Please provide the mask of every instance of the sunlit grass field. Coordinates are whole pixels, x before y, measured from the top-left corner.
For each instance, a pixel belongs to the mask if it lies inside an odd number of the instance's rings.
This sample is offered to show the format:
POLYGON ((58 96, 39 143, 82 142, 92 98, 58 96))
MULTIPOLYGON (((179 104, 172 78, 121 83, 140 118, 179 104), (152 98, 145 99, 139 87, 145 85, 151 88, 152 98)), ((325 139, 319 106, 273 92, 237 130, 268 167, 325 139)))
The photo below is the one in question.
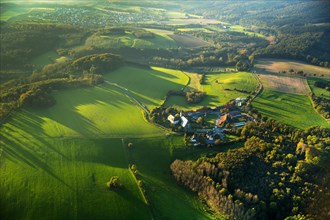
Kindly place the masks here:
POLYGON ((260 96, 253 103, 253 107, 260 111, 263 115, 268 117, 293 126, 299 128, 307 128, 307 127, 320 125, 321 126, 330 127, 330 124, 324 119, 313 109, 312 104, 310 100, 307 96, 303 95, 291 94, 287 93, 283 93, 270 90, 264 90, 260 96))
MULTIPOLYGON (((232 99, 239 97, 247 97, 251 93, 257 89, 258 83, 254 76, 250 73, 246 72, 239 72, 237 73, 208 73, 206 76, 205 82, 200 90, 207 93, 205 94, 207 95, 201 103, 195 104, 190 105, 186 103, 183 97, 171 97, 166 104, 168 106, 174 106, 183 109, 193 109, 200 108, 204 106, 217 106, 225 104, 232 99), (247 93, 236 91, 235 88, 238 90, 243 90, 249 93, 247 93)), ((195 82, 195 80, 190 82, 195 82)))
POLYGON ((0 192, 1 196, 0 200, 1 208, 0 219, 150 219, 150 212, 142 198, 137 185, 128 170, 128 162, 125 148, 120 139, 56 139, 37 136, 36 131, 30 130, 35 136, 27 138, 14 136, 10 133, 1 131, 1 142, 2 154, 0 158, 1 165, 0 192), (119 176, 123 188, 116 191, 109 191, 106 187, 106 183, 113 176, 119 176))
POLYGON ((48 137, 111 137, 134 136, 152 136, 162 134, 161 130, 157 127, 147 122, 143 117, 142 110, 136 105, 116 87, 105 84, 100 86, 92 88, 78 89, 60 92, 54 95, 58 103, 53 107, 48 109, 36 110, 26 110, 19 111, 10 123, 4 125, 2 129, 8 131, 13 135, 18 137, 22 137, 31 135, 32 131, 39 136, 48 137))
POLYGON ((151 108, 158 106, 163 103, 166 93, 170 90, 181 90, 188 82, 189 78, 185 74, 178 70, 166 69, 168 68, 153 67, 149 69, 147 68, 140 68, 132 66, 125 66, 107 75, 106 79, 112 82, 114 82, 126 88, 132 92, 136 98, 147 106, 151 108))
MULTIPOLYGON (((96 87, 84 88, 60 91, 54 94, 57 104, 51 108, 39 110, 29 109, 23 109, 15 113, 12 118, 0 128, 0 167, 0 195, 1 219, 152 219, 152 217, 176 219, 208 219, 212 217, 209 213, 204 212, 204 206, 196 196, 176 183, 169 171, 169 165, 176 157, 175 152, 178 148, 183 156, 185 150, 181 137, 165 137, 163 130, 149 123, 144 119, 140 108, 127 97, 124 91, 108 83, 96 87), (140 191, 128 169, 130 163, 137 163, 141 178, 145 181, 146 187, 151 198, 150 205, 145 204, 140 191), (106 190, 106 182, 114 175, 119 176, 122 187, 114 191, 106 190), (133 151, 128 149, 127 144, 130 140, 134 145, 133 151)), ((134 74, 140 74, 141 81, 122 80, 136 98, 143 96, 150 96, 157 104, 161 102, 164 95, 168 88, 181 88, 188 78, 179 71, 161 68, 145 69, 133 67, 125 67, 107 75, 106 79, 120 82, 120 75, 124 78, 134 77, 134 74)))

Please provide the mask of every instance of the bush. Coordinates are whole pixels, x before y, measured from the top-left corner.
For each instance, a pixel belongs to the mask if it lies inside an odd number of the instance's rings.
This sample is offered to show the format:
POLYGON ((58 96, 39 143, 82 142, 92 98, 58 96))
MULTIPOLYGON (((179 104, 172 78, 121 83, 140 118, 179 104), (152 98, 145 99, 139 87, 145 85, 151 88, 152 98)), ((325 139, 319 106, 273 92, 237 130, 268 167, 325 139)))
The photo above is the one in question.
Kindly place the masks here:
POLYGON ((107 182, 107 185, 108 189, 119 188, 121 186, 120 181, 118 176, 114 176, 110 178, 109 182, 107 182))

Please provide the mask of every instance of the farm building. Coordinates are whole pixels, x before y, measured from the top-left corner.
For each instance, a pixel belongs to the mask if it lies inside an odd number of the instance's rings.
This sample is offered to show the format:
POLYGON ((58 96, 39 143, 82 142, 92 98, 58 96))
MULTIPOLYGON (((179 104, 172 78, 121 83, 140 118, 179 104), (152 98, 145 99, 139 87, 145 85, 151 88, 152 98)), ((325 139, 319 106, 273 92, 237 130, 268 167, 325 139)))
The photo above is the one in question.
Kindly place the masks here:
POLYGON ((239 123, 235 123, 234 126, 237 127, 241 127, 245 125, 247 123, 243 122, 237 122, 239 123))
POLYGON ((182 127, 186 127, 186 126, 188 123, 189 122, 188 119, 183 116, 181 116, 181 125, 182 127))
POLYGON ((216 125, 217 127, 221 127, 224 126, 228 119, 228 114, 225 114, 221 116, 220 119, 216 120, 216 125))
POLYGON ((168 119, 171 123, 172 124, 176 125, 180 122, 179 118, 176 117, 171 114, 167 117, 167 121, 168 119))
POLYGON ((241 117, 242 116, 240 111, 231 111, 230 113, 229 111, 229 115, 232 119, 233 118, 241 117))

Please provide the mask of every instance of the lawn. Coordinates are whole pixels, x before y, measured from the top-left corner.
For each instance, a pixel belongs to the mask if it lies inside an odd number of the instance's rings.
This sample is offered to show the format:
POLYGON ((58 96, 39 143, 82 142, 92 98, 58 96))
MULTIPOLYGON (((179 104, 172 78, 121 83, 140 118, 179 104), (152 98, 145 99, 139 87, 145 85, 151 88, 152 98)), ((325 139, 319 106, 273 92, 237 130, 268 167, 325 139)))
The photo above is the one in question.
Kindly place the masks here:
POLYGON ((262 38, 266 38, 267 37, 259 33, 250 31, 246 31, 245 28, 239 25, 231 25, 229 29, 231 31, 243 33, 250 36, 254 36, 262 38))
POLYGON ((48 64, 55 63, 58 57, 58 55, 55 50, 51 50, 38 56, 32 60, 32 64, 33 64, 39 69, 43 67, 48 64))
POLYGON ((158 34, 154 32, 154 37, 150 38, 139 38, 135 37, 132 33, 126 32, 125 34, 119 35, 106 35, 94 34, 88 37, 83 45, 76 47, 75 50, 78 51, 92 48, 109 49, 116 49, 126 47, 131 47, 143 49, 154 48, 152 49, 163 48, 161 49, 170 48, 177 48, 177 45, 175 41, 169 37, 163 34, 158 34))
POLYGON ((263 115, 268 117, 293 126, 299 128, 303 129, 308 127, 320 125, 321 126, 330 127, 330 124, 323 119, 313 108, 310 100, 307 96, 303 95, 291 94, 285 93, 269 90, 264 90, 261 95, 253 102, 253 107, 260 111, 263 115))
POLYGON ((205 83, 202 87, 202 91, 206 92, 206 98, 202 102, 198 104, 188 105, 182 97, 171 97, 166 104, 168 106, 172 106, 186 110, 200 108, 204 106, 209 106, 209 107, 222 105, 226 103, 230 100, 239 97, 246 97, 250 94, 237 91, 235 91, 235 88, 239 90, 244 90, 250 93, 256 90, 258 83, 254 76, 250 73, 246 72, 239 72, 237 73, 210 73, 206 74, 206 78, 205 83))
POLYGON ((324 97, 330 99, 330 92, 326 90, 315 86, 314 83, 317 81, 329 82, 330 80, 330 79, 312 78, 308 78, 308 80, 307 80, 310 87, 310 88, 315 95, 318 96, 324 97))
POLYGON ((147 106, 151 109, 163 103, 166 93, 170 90, 181 90, 187 83, 189 79, 185 74, 178 70, 174 70, 170 69, 155 67, 150 68, 142 68, 131 66, 125 66, 105 76, 108 81, 114 82, 126 88, 132 92, 136 98, 147 106))
MULTIPOLYGON (((172 138, 163 136, 164 132, 158 128, 146 122, 142 117, 141 110, 124 95, 121 90, 106 83, 93 88, 86 88, 61 91, 54 94, 57 104, 53 107, 41 110, 23 109, 15 114, 11 119, 0 128, 0 193, 1 219, 152 219, 152 214, 158 218, 183 219, 207 219, 214 218, 209 213, 205 212, 205 207, 197 196, 178 184, 172 177, 169 171, 169 166, 173 159, 180 156, 186 156, 181 137, 172 138), (136 163, 150 195, 151 205, 147 206, 144 202, 137 185, 127 168, 131 162, 136 163), (116 191, 107 191, 106 182, 114 175, 119 176, 123 187, 116 191), (134 147, 131 151, 127 149, 128 140, 134 143, 134 147)), ((168 89, 170 85, 183 86, 173 83, 177 80, 188 80, 183 73, 181 78, 177 78, 178 71, 160 68, 149 70, 125 66, 124 70, 130 70, 137 74, 146 74, 146 79, 152 83, 126 84, 139 91, 138 87, 142 87, 141 91, 148 92, 142 89, 152 84, 154 89, 161 88, 156 94, 155 99, 162 94, 162 89, 168 89)), ((127 72, 122 70, 114 75, 127 72)), ((111 78, 110 73, 107 77, 111 78)))
POLYGON ((107 84, 92 88, 87 88, 63 91, 55 94, 57 104, 52 108, 37 110, 31 110, 25 109, 18 112, 11 122, 3 126, 2 131, 11 131, 12 134, 19 137, 30 137, 31 135, 36 134, 41 137, 82 137, 86 138, 105 137, 140 136, 157 136, 162 134, 162 130, 146 121, 143 117, 142 110, 136 105, 117 88, 107 84))
POLYGON ((0 219, 150 219, 151 214, 149 208, 144 202, 137 185, 128 170, 128 163, 126 150, 120 139, 65 139, 43 138, 38 137, 37 131, 33 131, 33 137, 25 138, 16 136, 10 132, 5 132, 1 130, 1 144, 2 154, 0 158, 1 165, 0 192, 1 196, 0 200, 1 210, 0 219), (119 176, 123 188, 116 190, 107 190, 106 183, 113 176, 119 176))
POLYGON ((172 176, 170 170, 170 165, 174 159, 183 157, 187 158, 187 154, 191 157, 198 155, 200 156, 201 151, 183 148, 183 141, 182 137, 168 137, 166 138, 158 139, 152 138, 141 140, 143 139, 130 139, 129 141, 134 142, 134 148, 130 153, 131 161, 136 164, 140 174, 146 186, 147 192, 152 203, 152 209, 156 219, 214 219, 214 216, 207 212, 201 201, 197 199, 195 194, 192 193, 182 186, 179 185, 172 176))

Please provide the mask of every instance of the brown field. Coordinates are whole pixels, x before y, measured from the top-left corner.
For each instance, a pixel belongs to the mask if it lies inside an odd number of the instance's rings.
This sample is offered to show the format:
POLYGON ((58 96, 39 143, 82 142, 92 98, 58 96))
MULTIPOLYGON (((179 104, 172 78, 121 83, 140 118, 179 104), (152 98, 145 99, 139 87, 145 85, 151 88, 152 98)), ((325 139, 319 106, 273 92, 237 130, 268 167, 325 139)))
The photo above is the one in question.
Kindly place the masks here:
POLYGON ((288 93, 299 94, 307 94, 308 90, 307 87, 306 80, 302 78, 298 78, 279 75, 261 74, 257 75, 264 87, 264 88, 276 91, 288 93))
POLYGON ((268 72, 277 73, 280 71, 287 71, 291 69, 298 71, 302 70, 303 71, 309 75, 321 77, 322 75, 327 78, 330 78, 330 68, 320 67, 321 66, 316 66, 298 61, 282 59, 257 59, 255 65, 257 73, 258 72, 268 72))
POLYGON ((210 24, 220 24, 221 22, 217 20, 213 19, 194 18, 187 18, 179 19, 181 18, 176 18, 174 19, 169 19, 169 20, 164 22, 165 24, 174 25, 179 25, 196 24, 201 24, 205 25, 210 24))
POLYGON ((197 38, 193 36, 185 35, 169 35, 172 39, 176 41, 177 45, 180 47, 199 47, 208 46, 211 44, 201 39, 197 38))

